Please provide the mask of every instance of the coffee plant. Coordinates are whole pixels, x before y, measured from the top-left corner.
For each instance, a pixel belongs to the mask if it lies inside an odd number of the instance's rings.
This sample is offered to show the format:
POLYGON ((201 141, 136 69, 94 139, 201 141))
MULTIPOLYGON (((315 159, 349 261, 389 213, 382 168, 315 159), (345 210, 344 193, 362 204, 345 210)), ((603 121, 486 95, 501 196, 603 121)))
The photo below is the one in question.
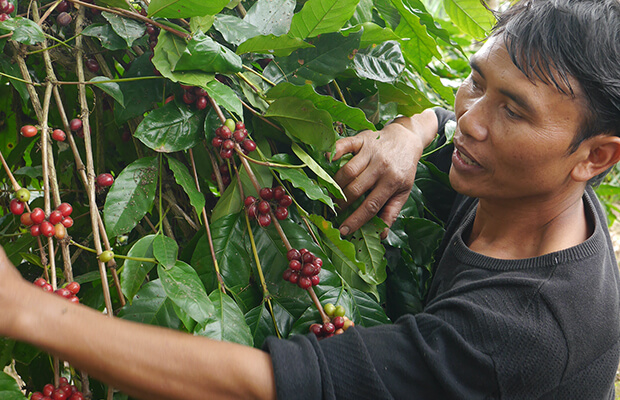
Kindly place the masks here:
MULTIPOLYGON (((342 238, 337 228, 351 211, 336 206, 345 195, 332 177, 348 158, 334 162, 328 157, 337 139, 365 130, 379 130, 394 117, 416 113, 433 106, 451 107, 458 82, 468 73, 467 55, 493 24, 493 16, 476 0, 447 0, 425 4, 420 0, 149 0, 1 0, 0 9, 0 152, 1 158, 0 239, 10 259, 33 284, 113 317, 161 326, 207 337, 260 347, 266 337, 313 333, 322 340, 354 326, 385 325, 404 313, 420 311, 451 191, 445 175, 423 158, 409 199, 385 241, 379 236, 386 225, 377 217, 352 234, 342 238)), ((8 371, 0 374, 1 399, 43 398, 128 398, 62 361, 28 345, 0 338, 0 365, 8 371)))

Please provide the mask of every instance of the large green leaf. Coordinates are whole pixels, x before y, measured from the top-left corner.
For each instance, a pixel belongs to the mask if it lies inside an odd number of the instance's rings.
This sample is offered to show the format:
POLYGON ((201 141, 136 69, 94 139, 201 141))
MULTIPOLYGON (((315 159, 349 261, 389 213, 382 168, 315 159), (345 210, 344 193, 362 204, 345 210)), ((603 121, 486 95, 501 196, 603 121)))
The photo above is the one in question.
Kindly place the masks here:
POLYGON ((167 156, 168 165, 174 175, 175 181, 182 187, 189 198, 191 203, 195 210, 197 215, 200 215, 205 205, 205 198, 203 194, 197 190, 196 184, 185 165, 175 158, 167 156))
POLYGON ((276 336, 276 332, 272 316, 267 308, 267 303, 261 303, 261 304, 248 312, 245 315, 246 322, 250 329, 255 346, 260 348, 267 336, 276 336))
POLYGON ((328 190, 338 198, 347 199, 344 193, 338 184, 318 163, 299 146, 297 144, 293 143, 291 147, 296 156, 310 168, 319 178, 323 179, 324 183, 328 190))
POLYGON ((303 48, 313 47, 311 44, 306 42, 302 39, 293 37, 289 35, 276 36, 272 34, 267 35, 259 35, 248 39, 239 45, 236 51, 237 54, 242 54, 251 52, 269 54, 279 57, 285 57, 289 55, 294 51, 303 48))
POLYGON ((26 400, 26 398, 21 391, 20 388, 14 378, 1 371, 0 372, 0 398, 3 400, 26 400))
POLYGON ((316 86, 321 86, 330 82, 338 75, 350 67, 356 50, 358 49, 362 32, 349 33, 346 37, 338 33, 324 34, 312 41, 313 48, 300 49, 295 51, 287 57, 274 59, 264 70, 264 75, 274 83, 278 83, 283 80, 299 85, 310 83, 316 86))
POLYGON ((310 145, 320 151, 327 151, 332 147, 336 139, 336 134, 333 128, 330 114, 326 111, 317 109, 311 101, 293 97, 283 97, 272 102, 264 116, 275 118, 285 129, 288 134, 302 142, 310 145))
POLYGON ((161 281, 158 279, 144 284, 131 303, 125 306, 120 310, 118 315, 120 318, 137 322, 175 329, 180 329, 181 322, 175 313, 172 302, 167 296, 163 288, 161 281))
POLYGON ((291 23, 290 34, 303 39, 337 31, 349 20, 354 13, 359 0, 309 0, 304 5, 301 11, 294 15, 291 23))
POLYGON ((130 164, 119 174, 107 195, 104 207, 104 219, 107 233, 109 237, 114 237, 120 234, 129 232, 144 216, 153 204, 157 182, 157 176, 158 166, 156 157, 146 157, 137 160, 130 164))
POLYGON ((479 39, 483 39, 490 30, 495 22, 493 14, 478 0, 444 0, 443 2, 446 12, 454 23, 463 31, 479 39))
POLYGON ((107 49, 112 51, 117 50, 126 49, 127 45, 124 39, 116 33, 112 27, 108 24, 98 23, 87 25, 82 32, 83 35, 91 37, 95 37, 100 40, 102 46, 107 49))
POLYGON ((205 89, 220 107, 222 107, 231 112, 234 112, 237 116, 242 117, 243 115, 243 110, 241 101, 235 92, 228 86, 223 84, 216 80, 213 80, 206 85, 205 89))
POLYGON ((341 32, 345 33, 348 31, 356 32, 360 30, 360 26, 363 30, 360 42, 360 48, 365 48, 372 45, 377 45, 386 41, 401 39, 394 32, 393 30, 388 27, 383 27, 371 22, 365 22, 365 23, 353 26, 341 32))
POLYGON ((296 4, 295 0, 262 0, 254 3, 254 5, 248 10, 244 20, 256 27, 261 35, 267 35, 272 34, 278 36, 286 34, 289 30, 291 25, 291 21, 296 4))
POLYGON ((217 289, 208 296, 215 308, 214 316, 203 325, 199 325, 193 334, 207 337, 213 339, 237 343, 249 346, 253 346, 253 338, 248 325, 245 320, 244 316, 236 302, 230 297, 217 289))
POLYGON ((146 25, 131 19, 124 18, 118 15, 107 12, 102 12, 102 16, 108 21, 116 33, 125 40, 127 47, 131 47, 134 41, 144 36, 146 29, 146 25))
POLYGON ((310 100, 316 108, 329 112, 334 121, 339 121, 355 130, 375 129, 374 125, 366 119, 365 114, 359 108, 351 107, 329 96, 318 94, 311 85, 297 86, 286 82, 282 82, 268 91, 268 98, 277 99, 287 97, 296 97, 301 99, 310 100))
POLYGON ((177 259, 178 251, 178 246, 177 242, 173 239, 167 236, 159 234, 155 237, 153 241, 153 254, 156 260, 163 266, 168 269, 173 267, 177 259))
POLYGON ((201 0, 152 0, 149 5, 148 12, 150 17, 155 16, 163 18, 188 18, 196 16, 214 15, 220 12, 231 0, 211 0, 207 1, 201 0))
POLYGON ((380 103, 385 104, 392 102, 397 103, 398 112, 404 115, 412 115, 421 112, 426 109, 434 106, 434 104, 427 99, 422 92, 419 91, 402 83, 393 84, 385 83, 377 83, 377 87, 379 90, 380 103))
MULTIPOLYGON (((260 35, 260 32, 258 27, 238 17, 230 15, 225 15, 217 15, 214 20, 213 25, 221 34, 227 42, 234 45, 238 45, 251 38, 260 35)), ((241 53, 237 51, 237 55, 241 53)))
POLYGON ((12 358, 12 351, 16 343, 15 340, 10 339, 6 338, 0 337, 0 368, 3 368, 11 362, 12 358))
POLYGON ((173 267, 169 269, 164 268, 161 264, 158 267, 158 272, 164 289, 168 297, 184 312, 199 324, 205 324, 207 321, 215 316, 215 308, 212 302, 207 295, 205 289, 196 272, 191 266, 181 261, 177 261, 173 267))
POLYGON ((386 226, 378 217, 375 217, 351 235, 351 240, 355 246, 357 253, 357 259, 361 261, 365 266, 360 275, 367 283, 377 285, 383 282, 386 277, 386 267, 387 263, 384 256, 385 249, 381 242, 380 235, 383 230, 386 226))
POLYGON ((167 153, 190 149, 200 142, 203 137, 202 132, 202 128, 204 121, 204 114, 192 109, 184 104, 180 105, 175 102, 170 102, 162 107, 154 110, 147 115, 138 126, 134 134, 134 136, 147 146, 155 151, 167 153))
POLYGON ((397 41, 387 41, 378 46, 371 46, 357 53, 354 59, 354 66, 355 72, 359 77, 373 80, 381 82, 394 82, 400 75, 405 67, 405 61, 397 41))
POLYGON ((119 84, 120 83, 114 82, 106 82, 110 80, 108 77, 98 76, 93 78, 89 81, 92 82, 99 88, 103 91, 108 94, 117 102, 123 107, 125 106, 124 96, 119 84))
MULTIPOLYGON (((121 274, 121 289, 126 298, 131 302, 143 283, 149 271, 156 265, 151 262, 131 260, 127 258, 124 262, 121 274)), ((139 239, 128 252, 127 256, 137 258, 153 258, 153 241, 156 235, 148 235, 139 239)))
POLYGON ((154 55, 152 59, 153 64, 162 75, 174 82, 179 82, 191 85, 204 87, 209 82, 213 80, 215 74, 202 71, 193 70, 187 71, 174 71, 175 66, 187 48, 187 44, 185 40, 166 31, 161 31, 158 37, 158 42, 154 49, 154 55))
POLYGON ((13 32, 11 39, 18 42, 28 45, 34 45, 42 42, 46 39, 40 26, 28 18, 14 17, 0 22, 0 30, 4 29, 13 32))
POLYGON ((196 70, 211 73, 221 73, 223 74, 235 72, 240 72, 242 69, 242 63, 240 58, 234 52, 218 43, 206 35, 201 32, 197 32, 188 43, 177 62, 174 65, 174 72, 196 70))
POLYGON ((429 35, 425 26, 421 24, 420 17, 413 13, 411 9, 400 0, 391 0, 393 5, 397 8, 401 16, 401 20, 394 32, 403 39, 401 43, 402 48, 405 59, 413 64, 418 71, 422 71, 431 60, 433 56, 439 58, 441 57, 434 39, 429 35))

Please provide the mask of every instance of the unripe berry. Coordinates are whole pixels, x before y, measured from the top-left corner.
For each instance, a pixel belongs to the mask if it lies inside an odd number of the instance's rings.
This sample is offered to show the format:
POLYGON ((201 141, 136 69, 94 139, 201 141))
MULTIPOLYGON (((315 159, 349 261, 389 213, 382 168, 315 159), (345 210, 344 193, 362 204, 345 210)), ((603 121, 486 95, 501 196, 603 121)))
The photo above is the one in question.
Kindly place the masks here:
POLYGON ((234 121, 230 118, 225 120, 224 124, 231 132, 235 130, 235 125, 236 125, 234 121))
POLYGON ((45 214, 43 210, 42 209, 37 207, 32 210, 30 217, 34 224, 39 224, 43 222, 45 218, 45 214))
POLYGON ((15 198, 20 201, 23 202, 28 202, 30 198, 30 192, 28 189, 24 188, 21 188, 15 192, 15 198))
POLYGON ((66 135, 64 131, 60 129, 54 129, 52 133, 52 138, 57 141, 65 141, 66 137, 66 135))
POLYGON ((333 317, 336 308, 333 303, 328 303, 324 305, 324 311, 329 317, 333 317))
POLYGON ((341 327, 340 329, 336 329, 336 331, 334 333, 335 335, 339 335, 344 333, 344 331, 341 327))
POLYGON ((259 194, 260 198, 264 200, 269 201, 273 198, 273 190, 270 188, 266 187, 260 189, 259 194))
POLYGON ((35 126, 31 125, 26 125, 22 127, 20 131, 23 136, 26 137, 31 137, 35 136, 38 132, 38 130, 35 126))
POLYGON ((77 131, 82 128, 83 124, 81 119, 77 118, 75 118, 70 121, 70 129, 73 131, 77 131))
POLYGON ((269 225, 271 222, 271 218, 270 214, 259 214, 257 219, 260 226, 265 227, 269 226, 269 225))
POLYGON ((99 258, 100 261, 106 263, 110 261, 114 258, 114 254, 112 251, 108 250, 106 250, 101 253, 98 258, 99 258))
POLYGON ((57 208, 57 210, 61 212, 64 217, 68 217, 72 213, 73 209, 71 205, 70 204, 65 202, 66 203, 61 203, 57 208))
POLYGON ((340 306, 340 305, 335 308, 334 315, 337 316, 343 317, 346 313, 346 311, 343 306, 340 306))
POLYGON ((67 233, 66 228, 62 223, 59 223, 54 226, 54 237, 59 240, 61 240, 65 238, 67 233))
POLYGON ((24 211, 25 207, 25 203, 20 201, 17 199, 13 199, 10 201, 9 208, 11 213, 15 215, 22 215, 24 211))
POLYGON ((111 186, 114 182, 114 178, 111 174, 107 173, 102 173, 96 177, 96 183, 101 187, 107 187, 111 186))

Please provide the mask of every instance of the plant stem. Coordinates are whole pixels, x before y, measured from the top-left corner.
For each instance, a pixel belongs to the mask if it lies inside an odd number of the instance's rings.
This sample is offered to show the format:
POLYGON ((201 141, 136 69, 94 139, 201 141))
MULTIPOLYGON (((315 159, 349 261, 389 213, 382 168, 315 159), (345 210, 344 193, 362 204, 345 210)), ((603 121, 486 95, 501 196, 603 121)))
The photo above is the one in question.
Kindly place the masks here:
POLYGON ((245 65, 242 66, 242 67, 249 72, 253 73, 259 77, 264 81, 272 86, 276 86, 276 84, 257 71, 245 65))

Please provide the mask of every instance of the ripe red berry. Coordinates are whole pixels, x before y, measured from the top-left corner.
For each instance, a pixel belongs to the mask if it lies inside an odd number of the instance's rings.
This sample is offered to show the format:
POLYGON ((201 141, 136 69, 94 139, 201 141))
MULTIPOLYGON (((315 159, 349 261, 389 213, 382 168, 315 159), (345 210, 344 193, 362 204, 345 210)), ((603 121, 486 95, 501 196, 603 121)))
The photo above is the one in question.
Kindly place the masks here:
POLYGON ((80 284, 77 282, 73 281, 73 282, 68 283, 66 287, 73 295, 76 295, 80 290, 80 284))
POLYGON ((270 188, 266 187, 260 189, 259 194, 260 198, 264 200, 269 201, 273 198, 273 190, 270 188))
POLYGON ((196 98, 196 97, 192 92, 186 91, 185 91, 183 95, 183 102, 187 104, 191 104, 195 102, 196 98))
POLYGON ((31 213, 25 213, 20 216, 20 221, 23 225, 27 226, 31 226, 33 223, 33 222, 31 218, 31 213))
POLYGON ((229 175, 223 175, 222 178, 222 182, 225 187, 229 185, 231 183, 231 179, 229 175))
POLYGON ((218 148, 222 146, 223 140, 221 137, 217 136, 215 136, 212 140, 212 145, 216 148, 218 148))
POLYGON ((96 177, 96 183, 101 187, 107 187, 111 186, 114 182, 114 178, 111 174, 107 173, 102 173, 96 177))
POLYGON ((298 282, 298 286, 303 289, 307 289, 311 287, 312 285, 312 283, 309 277, 305 276, 300 276, 298 282))
POLYGON ((276 218, 279 220, 283 220, 287 218, 289 213, 288 212, 287 208, 279 206, 280 207, 277 207, 274 213, 276 218))
POLYGON ((22 215, 24 211, 25 207, 25 203, 20 201, 17 199, 13 199, 10 201, 9 208, 11 213, 15 215, 22 215))
POLYGON ((47 237, 51 237, 54 236, 55 231, 54 226, 48 221, 42 221, 40 225, 40 230, 41 234, 47 237))
POLYGON ((233 138, 235 141, 236 142, 240 143, 244 141, 246 139, 247 135, 247 130, 243 129, 238 129, 233 132, 233 138))
POLYGON ((39 235, 41 234, 40 225, 38 224, 34 225, 33 224, 30 228, 30 232, 33 237, 41 236, 39 235))
POLYGON ((269 202, 262 200, 264 201, 260 201, 258 205, 258 209, 259 213, 264 214, 268 214, 271 208, 269 202))
POLYGON ((220 157, 224 159, 227 159, 232 158, 233 152, 233 150, 231 149, 221 149, 220 152, 220 157))
POLYGON ((235 130, 240 130, 245 129, 245 125, 243 121, 237 121, 235 124, 235 130))
POLYGON ((301 260, 301 254, 299 250, 293 248, 287 251, 287 258, 289 261, 294 260, 301 260))
POLYGON ((43 287, 47 282, 44 278, 40 277, 41 278, 37 278, 34 282, 34 285, 39 287, 43 287))
POLYGON ((302 265, 300 261, 296 260, 291 260, 289 263, 289 268, 294 271, 299 271, 302 269, 302 265))
POLYGON ((77 131, 82 128, 83 124, 81 119, 77 118, 75 118, 70 121, 70 129, 73 131, 77 131))
POLYGON ((314 286, 318 285, 320 282, 320 278, 318 274, 310 277, 313 286, 314 286))
POLYGON ((6 21, 6 20, 10 19, 10 16, 8 14, 4 13, 0 13, 0 22, 6 21))
POLYGON ((254 203, 250 205, 247 208, 248 217, 252 219, 256 218, 258 214, 257 205, 254 203))
POLYGON ((62 12, 57 16, 56 20, 59 26, 67 26, 72 22, 72 18, 70 14, 67 12, 62 12))
POLYGON ((323 325, 323 333, 326 334, 330 334, 334 333, 335 329, 335 327, 333 323, 329 322, 323 325))
POLYGON ((42 286, 42 290, 45 292, 49 292, 49 293, 53 292, 53 288, 51 284, 47 283, 42 286))
POLYGON ((200 87, 195 87, 194 90, 195 95, 199 97, 205 97, 205 100, 207 95, 208 97, 208 92, 204 89, 200 87))
POLYGON ((286 194, 284 194, 280 200, 279 198, 279 205, 283 207, 287 207, 291 205, 292 203, 292 197, 286 194))
POLYGON ((344 317, 340 316, 337 316, 333 318, 332 322, 334 325, 335 329, 339 329, 343 328, 345 322, 344 317))
POLYGON ((56 290, 55 289, 54 293, 60 296, 68 299, 69 298, 73 295, 68 289, 64 288, 60 288, 56 290))
POLYGON ((313 262, 316 266, 321 267, 322 267, 323 263, 322 259, 318 257, 315 257, 314 261, 313 262))
POLYGON ((55 225, 61 222, 64 217, 63 216, 61 212, 57 210, 51 212, 48 218, 49 222, 55 225))
POLYGON ((294 284, 297 284, 299 280, 299 276, 300 277, 298 273, 292 273, 289 279, 289 283, 290 282, 294 284))
POLYGON ((93 58, 90 58, 86 60, 85 65, 90 72, 96 73, 98 72, 100 68, 99 64, 97 60, 93 58))
POLYGON ((302 256, 303 263, 309 263, 313 262, 314 258, 314 255, 310 252, 309 251, 305 253, 302 256))
POLYGON ((230 139, 227 139, 223 141, 222 145, 222 149, 229 150, 235 149, 234 148, 234 141, 230 139))
POLYGON ((64 217, 68 217, 72 213, 73 209, 71 205, 68 203, 61 203, 57 208, 57 210, 61 212, 64 217))
POLYGON ((301 274, 308 277, 315 275, 316 272, 316 268, 313 264, 309 263, 308 264, 304 264, 302 270, 301 269, 301 274))
POLYGON ((83 400, 85 399, 82 393, 78 392, 77 393, 73 393, 70 399, 68 400, 83 400))
POLYGON ((9 2, 4 9, 4 12, 8 15, 12 13, 15 9, 15 8, 14 4, 9 2))
POLYGON ((245 207, 249 207, 250 205, 255 203, 257 199, 253 196, 247 196, 244 201, 244 203, 245 207))
POLYGON ((206 108, 208 104, 208 102, 207 98, 203 96, 199 96, 196 100, 195 104, 197 109, 200 110, 202 110, 206 108))
POLYGON ((50 384, 46 384, 43 389, 42 394, 45 396, 51 396, 55 388, 54 385, 50 384))
POLYGON ((260 226, 265 227, 269 226, 269 225, 271 222, 271 218, 270 214, 259 214, 257 219, 260 226))
POLYGON ((273 188, 273 191, 274 199, 279 202, 286 193, 283 187, 281 186, 277 186, 273 188))
POLYGON ((54 226, 54 237, 55 235, 56 239, 61 240, 65 238, 67 233, 66 228, 62 223, 59 223, 54 226))
POLYGON ((66 228, 71 228, 69 227, 73 226, 74 221, 73 220, 71 217, 64 217, 62 221, 61 220, 62 225, 66 228))
POLYGON ((216 129, 216 134, 223 139, 230 139, 232 136, 232 131, 226 126, 221 126, 219 129, 219 135, 216 129))
POLYGON ((318 337, 320 337, 322 333, 322 325, 317 323, 315 323, 311 325, 309 329, 311 333, 315 334, 318 337))
POLYGON ((65 141, 66 137, 66 135, 64 131, 60 129, 54 129, 52 133, 52 138, 57 141, 65 141))
POLYGON ((60 2, 56 8, 56 11, 60 13, 65 12, 66 12, 70 9, 71 5, 71 3, 65 0, 64 0, 60 2))
POLYGON ((76 296, 74 295, 69 298, 69 301, 75 304, 78 304, 79 302, 79 298, 76 296))
POLYGON ((35 136, 38 132, 38 130, 35 126, 31 125, 26 125, 22 127, 20 131, 23 136, 26 137, 31 137, 35 136))
POLYGON ((42 393, 40 392, 35 392, 31 395, 30 400, 42 400, 44 397, 42 393))
POLYGON ((292 276, 293 271, 290 269, 286 269, 283 273, 282 277, 284 281, 289 281, 291 274, 292 276))
POLYGON ((245 139, 241 144, 241 145, 245 151, 246 150, 247 152, 251 152, 255 150, 256 148, 256 144, 253 140, 249 139, 245 139))
POLYGON ((45 213, 42 209, 37 207, 33 209, 30 215, 30 217, 34 224, 39 224, 44 221, 45 217, 45 213))

